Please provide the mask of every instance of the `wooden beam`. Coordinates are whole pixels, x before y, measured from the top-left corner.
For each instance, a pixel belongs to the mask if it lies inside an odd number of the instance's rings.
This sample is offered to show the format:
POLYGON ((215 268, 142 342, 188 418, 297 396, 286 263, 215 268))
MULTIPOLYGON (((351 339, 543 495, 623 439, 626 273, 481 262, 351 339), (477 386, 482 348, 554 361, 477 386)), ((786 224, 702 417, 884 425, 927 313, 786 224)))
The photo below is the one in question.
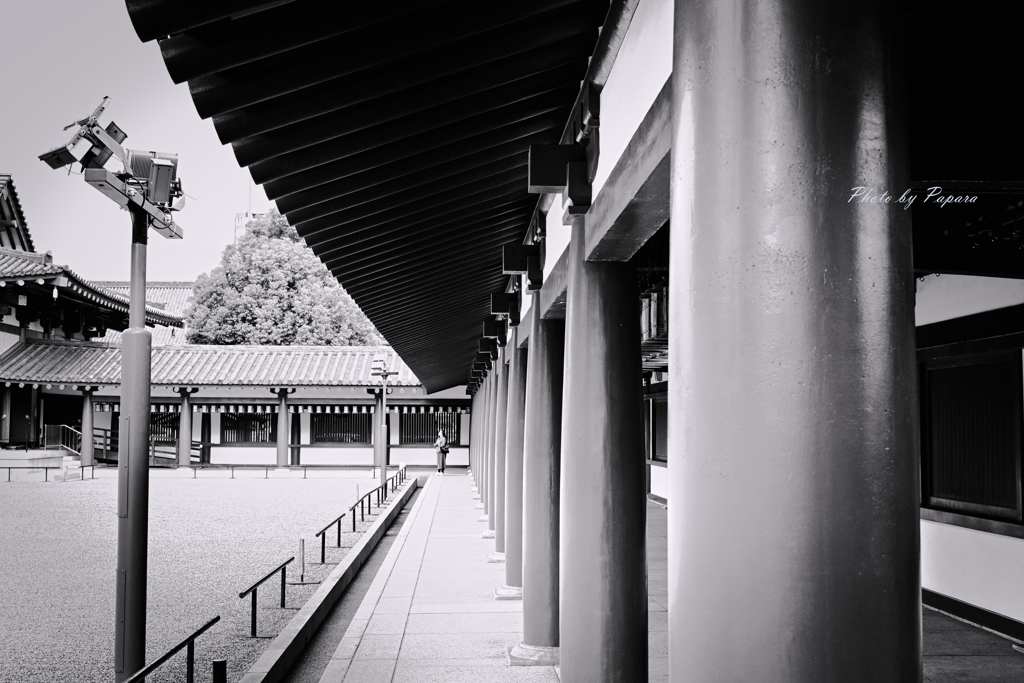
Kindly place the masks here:
POLYGON ((671 137, 670 131, 671 117, 671 81, 667 81, 616 164, 586 217, 587 239, 584 252, 588 261, 628 261, 669 218, 669 184, 671 137))
POLYGON ((568 257, 569 249, 567 248, 562 254, 548 275, 537 301, 541 307, 540 314, 543 319, 565 319, 567 285, 568 257))

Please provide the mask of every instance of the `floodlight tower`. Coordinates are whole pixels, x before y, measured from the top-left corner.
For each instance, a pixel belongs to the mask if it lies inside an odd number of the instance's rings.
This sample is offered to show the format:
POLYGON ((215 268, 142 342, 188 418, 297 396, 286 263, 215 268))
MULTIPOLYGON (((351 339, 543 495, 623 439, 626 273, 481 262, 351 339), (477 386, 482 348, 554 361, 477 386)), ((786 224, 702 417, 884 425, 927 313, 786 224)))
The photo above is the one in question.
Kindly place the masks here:
MULTIPOLYGON (((149 467, 148 454, 151 372, 151 334, 146 328, 146 251, 150 226, 165 238, 182 239, 182 231, 173 221, 171 212, 182 209, 184 200, 171 204, 183 195, 177 173, 177 155, 124 149, 120 144, 127 136, 114 122, 102 128, 97 122, 110 99, 105 97, 90 116, 67 126, 65 130, 79 126, 69 142, 42 155, 40 159, 56 170, 75 163, 81 164, 86 182, 130 213, 132 226, 129 328, 122 335, 120 439, 118 450, 118 526, 115 633, 115 682, 121 683, 145 666, 146 603, 147 595, 149 467), (104 167, 113 157, 124 165, 121 173, 112 173, 104 167)), ((83 434, 83 446, 91 447, 92 435, 83 434)))
POLYGON ((380 403, 380 419, 379 440, 381 444, 380 449, 380 484, 382 488, 386 485, 387 473, 387 466, 389 447, 389 431, 387 427, 387 419, 386 396, 392 390, 387 387, 388 377, 399 374, 395 371, 388 371, 387 360, 385 356, 378 356, 373 360, 372 367, 373 371, 370 375, 381 378, 380 403))

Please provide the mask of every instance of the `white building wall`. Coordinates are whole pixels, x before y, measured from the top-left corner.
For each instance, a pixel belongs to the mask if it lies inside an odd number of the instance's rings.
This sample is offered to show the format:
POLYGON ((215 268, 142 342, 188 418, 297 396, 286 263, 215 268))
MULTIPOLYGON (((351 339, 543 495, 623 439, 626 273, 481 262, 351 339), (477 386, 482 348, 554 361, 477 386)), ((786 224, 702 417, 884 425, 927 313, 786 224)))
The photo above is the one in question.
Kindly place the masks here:
POLYGON ((667 501, 669 496, 669 490, 668 467, 650 466, 651 477, 650 480, 651 488, 650 493, 667 501))
POLYGON ((358 465, 373 466, 373 447, 339 447, 335 448, 325 447, 302 447, 300 461, 304 465, 358 465))
POLYGON ((251 447, 237 446, 231 446, 211 447, 211 464, 216 465, 244 464, 249 465, 276 465, 276 448, 272 445, 269 446, 255 446, 251 447))
POLYGON ((640 0, 601 95, 600 110, 600 157, 593 188, 595 198, 659 93, 671 75, 672 61, 674 3, 670 0, 640 0))
POLYGON ((915 317, 917 326, 924 325, 982 312, 1024 303, 1024 280, 954 275, 931 275, 917 281, 915 317))
POLYGON ((1020 539, 926 520, 921 521, 921 566, 922 586, 930 590, 1024 622, 1024 539, 1020 539))

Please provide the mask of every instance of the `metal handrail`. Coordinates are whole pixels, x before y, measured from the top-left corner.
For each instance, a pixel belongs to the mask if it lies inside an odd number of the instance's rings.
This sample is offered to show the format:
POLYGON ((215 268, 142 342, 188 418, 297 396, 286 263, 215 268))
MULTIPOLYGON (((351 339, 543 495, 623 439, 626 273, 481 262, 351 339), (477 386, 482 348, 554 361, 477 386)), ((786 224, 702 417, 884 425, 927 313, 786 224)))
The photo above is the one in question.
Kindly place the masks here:
POLYGON ((258 587, 279 571, 281 572, 281 600, 280 605, 282 609, 285 608, 286 590, 286 566, 295 559, 293 556, 275 568, 248 588, 239 593, 239 599, 244 598, 247 594, 251 594, 251 626, 250 637, 257 638, 257 620, 256 616, 258 587))
MULTIPOLYGON (((15 469, 26 470, 35 470, 44 469, 44 482, 48 482, 48 471, 52 469, 59 470, 63 469, 64 465, 51 465, 47 466, 39 465, 34 466, 30 465, 26 466, 18 466, 0 465, 0 469, 6 469, 8 472, 7 482, 11 482, 11 470, 15 469)), ((95 465, 88 465, 85 467, 92 467, 92 478, 94 479, 95 465)))
POLYGON ((372 509, 369 497, 376 494, 378 507, 381 507, 386 500, 388 493, 388 489, 392 492, 400 485, 404 483, 407 465, 402 465, 395 474, 385 480, 385 484, 372 489, 362 496, 351 506, 349 510, 352 514, 353 532, 356 530, 355 507, 359 505, 360 511, 360 521, 365 520, 363 501, 366 500, 366 513, 369 513, 372 509))
POLYGON ((219 615, 211 619, 185 639, 148 665, 138 671, 123 683, 138 683, 164 663, 183 648, 187 647, 186 682, 193 683, 194 677, 194 641, 221 619, 219 615))
POLYGON ((342 513, 341 515, 331 522, 314 535, 321 538, 321 560, 320 564, 326 564, 325 558, 326 542, 326 532, 332 525, 337 524, 337 547, 341 549, 341 521, 347 513, 342 513))
POLYGON ((64 449, 76 454, 81 454, 82 446, 82 436, 81 432, 68 425, 62 424, 59 425, 47 424, 44 430, 44 442, 43 446, 44 450, 59 449, 64 449))

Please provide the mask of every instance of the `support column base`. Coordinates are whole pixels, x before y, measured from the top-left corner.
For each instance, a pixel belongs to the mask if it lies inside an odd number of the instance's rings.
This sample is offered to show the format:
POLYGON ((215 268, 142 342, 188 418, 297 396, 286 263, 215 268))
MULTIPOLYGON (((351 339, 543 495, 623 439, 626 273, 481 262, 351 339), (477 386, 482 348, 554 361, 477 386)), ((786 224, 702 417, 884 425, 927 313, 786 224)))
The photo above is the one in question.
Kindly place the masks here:
POLYGON ((476 503, 475 505, 475 509, 482 509, 484 508, 484 504, 482 503, 476 503))
POLYGON ((524 643, 507 647, 507 655, 509 666, 554 666, 560 663, 560 647, 531 646, 524 643))
POLYGON ((494 589, 494 599, 498 601, 522 601, 522 587, 510 586, 506 585, 499 588, 494 589))
POLYGON ((488 553, 487 558, 487 563, 505 563, 505 552, 496 552, 488 553))
POLYGON ((478 518, 478 522, 487 522, 488 520, 488 515, 484 514, 478 518))
POLYGON ((495 537, 495 531, 489 529, 484 531, 481 535, 482 538, 486 539, 490 539, 495 537))

